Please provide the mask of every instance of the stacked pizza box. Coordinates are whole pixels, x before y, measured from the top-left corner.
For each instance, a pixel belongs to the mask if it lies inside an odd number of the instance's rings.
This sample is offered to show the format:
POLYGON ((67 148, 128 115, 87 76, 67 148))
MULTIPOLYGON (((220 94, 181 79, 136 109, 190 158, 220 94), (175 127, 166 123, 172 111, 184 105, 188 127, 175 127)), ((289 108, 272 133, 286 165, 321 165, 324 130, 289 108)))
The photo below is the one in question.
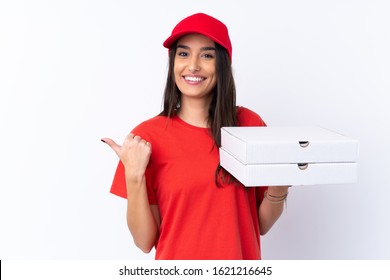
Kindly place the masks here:
POLYGON ((358 141, 333 131, 318 126, 294 126, 285 127, 275 126, 273 127, 222 127, 221 132, 220 165, 224 168, 243 184, 248 187, 259 186, 298 185, 336 184, 353 183, 357 181, 357 163, 359 147, 358 141))

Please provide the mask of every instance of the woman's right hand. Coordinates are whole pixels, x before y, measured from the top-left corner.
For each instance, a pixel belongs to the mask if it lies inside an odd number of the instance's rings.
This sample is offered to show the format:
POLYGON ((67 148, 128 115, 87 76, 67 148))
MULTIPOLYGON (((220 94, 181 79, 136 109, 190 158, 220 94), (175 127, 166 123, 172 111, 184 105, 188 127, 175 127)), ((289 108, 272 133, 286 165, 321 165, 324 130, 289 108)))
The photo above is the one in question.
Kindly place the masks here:
POLYGON ((147 166, 149 162, 152 150, 151 144, 143 139, 139 136, 135 136, 134 134, 130 133, 125 139, 122 146, 118 145, 116 142, 109 138, 102 138, 101 140, 112 148, 119 158, 125 167, 126 173, 128 176, 132 176, 134 178, 142 178, 144 175, 147 166))

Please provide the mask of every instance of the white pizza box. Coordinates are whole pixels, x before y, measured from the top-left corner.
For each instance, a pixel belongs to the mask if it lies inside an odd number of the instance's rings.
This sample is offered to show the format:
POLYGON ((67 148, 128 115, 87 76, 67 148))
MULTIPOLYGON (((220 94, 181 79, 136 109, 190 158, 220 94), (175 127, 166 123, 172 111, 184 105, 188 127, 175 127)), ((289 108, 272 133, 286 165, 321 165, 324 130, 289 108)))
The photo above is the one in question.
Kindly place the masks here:
POLYGON ((236 159, 245 164, 284 163, 309 163, 332 162, 356 162, 358 157, 358 141, 333 131, 321 127, 313 126, 275 126, 273 127, 223 127, 221 130, 221 147, 236 159))
POLYGON ((220 148, 220 164, 225 169, 246 187, 263 186, 301 185, 335 184, 354 183, 357 181, 357 162, 322 163, 289 163, 267 164, 245 164, 238 160, 227 152, 222 148, 220 148))

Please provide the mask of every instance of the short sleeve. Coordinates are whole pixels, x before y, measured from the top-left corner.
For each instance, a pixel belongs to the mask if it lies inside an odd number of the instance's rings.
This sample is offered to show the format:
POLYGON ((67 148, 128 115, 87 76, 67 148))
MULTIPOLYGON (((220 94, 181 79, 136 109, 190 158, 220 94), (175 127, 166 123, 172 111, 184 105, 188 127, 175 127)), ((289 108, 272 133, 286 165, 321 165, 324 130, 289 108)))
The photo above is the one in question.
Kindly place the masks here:
POLYGON ((126 182, 125 175, 125 170, 124 166, 121 161, 119 161, 114 177, 111 187, 110 191, 111 193, 121 197, 123 198, 127 198, 126 182))
POLYGON ((241 106, 240 105, 237 109, 237 116, 238 126, 266 126, 266 124, 261 117, 257 113, 246 108, 241 106))
MULTIPOLYGON (((127 190, 126 185, 125 170, 124 166, 121 161, 119 161, 110 190, 111 193, 120 197, 128 199, 127 198, 127 190)), ((150 168, 148 167, 145 173, 147 192, 149 203, 150 204, 157 204, 157 201, 155 193, 150 183, 152 181, 151 179, 151 175, 150 168)))

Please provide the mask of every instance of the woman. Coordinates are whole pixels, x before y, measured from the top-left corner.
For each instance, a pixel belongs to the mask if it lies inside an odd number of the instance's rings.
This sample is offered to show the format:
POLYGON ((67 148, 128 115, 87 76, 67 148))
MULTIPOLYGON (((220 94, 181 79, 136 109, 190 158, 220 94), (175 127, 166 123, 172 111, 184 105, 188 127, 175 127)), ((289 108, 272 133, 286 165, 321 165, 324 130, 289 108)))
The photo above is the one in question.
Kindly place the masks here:
POLYGON ((205 14, 194 14, 179 22, 163 45, 169 49, 169 68, 164 97, 164 109, 159 115, 138 125, 126 138, 122 147, 107 137, 101 140, 106 143, 116 152, 120 159, 111 189, 112 193, 127 198, 127 223, 136 245, 144 252, 149 252, 155 245, 156 251, 155 259, 260 259, 260 236, 266 233, 281 215, 287 194, 287 186, 246 188, 219 166, 220 129, 224 126, 266 126, 260 116, 246 108, 235 106, 235 89, 231 66, 232 48, 226 26, 218 20, 205 14))

